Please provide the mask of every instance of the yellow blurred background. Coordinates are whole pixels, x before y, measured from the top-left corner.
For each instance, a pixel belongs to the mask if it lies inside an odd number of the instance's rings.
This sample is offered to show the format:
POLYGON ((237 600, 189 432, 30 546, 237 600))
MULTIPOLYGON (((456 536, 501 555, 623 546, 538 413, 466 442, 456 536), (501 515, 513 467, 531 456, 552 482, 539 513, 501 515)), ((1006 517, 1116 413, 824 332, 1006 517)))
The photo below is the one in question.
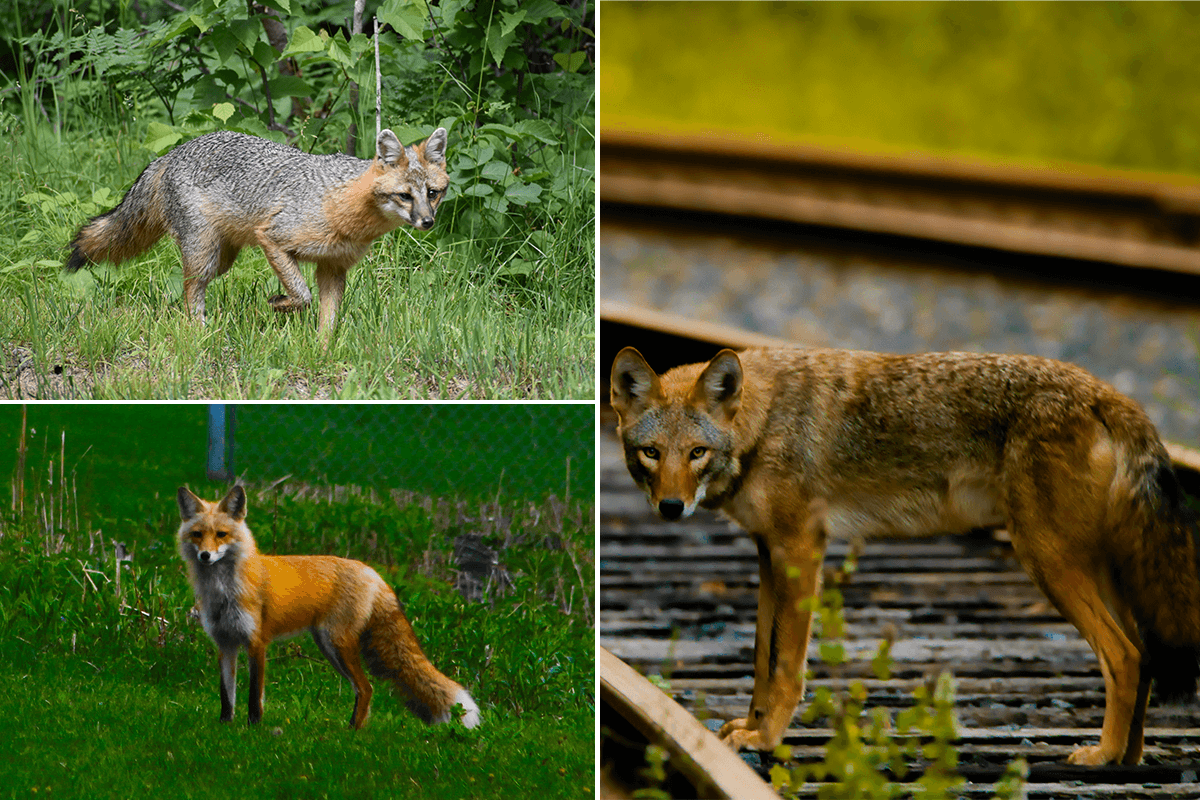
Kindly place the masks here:
POLYGON ((938 152, 1033 164, 1080 162, 1119 168, 1200 174, 1200 3, 882 2, 635 2, 604 0, 600 4, 600 110, 602 130, 716 131, 863 150, 938 152))

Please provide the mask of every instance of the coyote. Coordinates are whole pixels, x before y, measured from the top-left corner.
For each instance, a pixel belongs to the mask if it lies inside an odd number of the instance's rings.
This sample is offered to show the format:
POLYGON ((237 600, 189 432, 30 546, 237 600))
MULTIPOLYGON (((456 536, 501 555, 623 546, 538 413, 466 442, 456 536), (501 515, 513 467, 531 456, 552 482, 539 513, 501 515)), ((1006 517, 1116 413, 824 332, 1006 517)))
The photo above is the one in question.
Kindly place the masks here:
POLYGON ((686 517, 698 507, 721 510, 748 531, 758 546, 760 574, 753 695, 747 717, 725 723, 718 735, 732 747, 769 750, 778 745, 802 695, 812 613, 799 605, 818 591, 826 537, 853 534, 916 535, 1004 526, 1027 573, 1091 645, 1105 678, 1106 706, 1100 744, 1076 748, 1069 760, 1075 764, 1138 763, 1142 755, 1144 718, 1150 682, 1165 699, 1191 698, 1195 693, 1200 635, 1200 597, 1194 520, 1184 507, 1180 486, 1157 431, 1137 404, 1078 367, 1033 356, 955 353, 888 355, 852 351, 783 349, 723 350, 706 364, 683 365, 659 376, 633 347, 618 353, 611 372, 611 395, 630 473, 659 515, 670 521, 686 517))
POLYGON ((150 163, 116 208, 89 221, 74 237, 65 267, 71 273, 91 262, 109 261, 118 264, 147 250, 168 232, 181 249, 185 305, 194 318, 205 321, 205 287, 231 267, 241 247, 260 246, 286 292, 268 299, 277 312, 306 308, 312 298, 297 262, 314 262, 319 293, 319 328, 324 335, 331 331, 349 269, 362 259, 375 239, 404 223, 428 231, 450 180, 445 170, 446 129, 438 128, 420 145, 404 147, 390 129, 379 132, 375 159, 364 160, 344 155, 313 155, 257 137, 225 131, 208 134, 186 143, 150 163))

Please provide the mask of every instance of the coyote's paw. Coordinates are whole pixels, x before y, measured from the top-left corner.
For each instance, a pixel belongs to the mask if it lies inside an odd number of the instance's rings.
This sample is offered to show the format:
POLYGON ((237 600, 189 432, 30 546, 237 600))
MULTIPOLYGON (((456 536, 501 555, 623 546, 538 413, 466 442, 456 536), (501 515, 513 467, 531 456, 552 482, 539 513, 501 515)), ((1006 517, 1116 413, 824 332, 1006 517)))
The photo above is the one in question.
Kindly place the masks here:
POLYGON ((297 311, 305 308, 308 304, 286 295, 276 295, 268 299, 269 303, 275 311, 283 313, 297 311))
POLYGON ((724 724, 718 732, 718 737, 727 745, 736 751, 741 750, 750 750, 769 751, 774 749, 776 743, 767 742, 763 737, 763 731, 747 729, 747 719, 735 719, 724 724))
POLYGON ((1101 745, 1095 746, 1083 746, 1076 749, 1068 758, 1068 762, 1075 765, 1098 766, 1112 763, 1118 760, 1119 755, 1105 752, 1101 745))

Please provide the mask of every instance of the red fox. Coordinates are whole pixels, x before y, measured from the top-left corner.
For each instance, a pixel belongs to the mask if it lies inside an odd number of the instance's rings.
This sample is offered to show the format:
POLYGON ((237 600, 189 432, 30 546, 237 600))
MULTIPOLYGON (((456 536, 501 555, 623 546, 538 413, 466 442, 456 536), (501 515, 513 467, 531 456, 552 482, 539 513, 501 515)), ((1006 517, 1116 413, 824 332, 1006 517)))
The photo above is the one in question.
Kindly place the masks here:
POLYGON ((437 670, 424 655, 393 591, 373 569, 358 561, 329 556, 269 556, 259 554, 245 520, 247 500, 243 487, 236 484, 220 502, 207 502, 181 486, 177 499, 182 521, 178 536, 179 552, 186 563, 203 627, 219 648, 221 721, 232 721, 235 703, 237 652, 244 647, 249 655, 249 723, 258 723, 262 717, 267 643, 307 628, 327 660, 355 689, 355 701, 349 726, 360 729, 368 717, 373 689, 363 670, 363 662, 374 676, 389 679, 406 698, 409 709, 427 723, 448 722, 454 705, 463 706, 463 726, 473 728, 480 724, 480 710, 466 689, 437 670))
POLYGON ((192 315, 204 323, 206 285, 229 270, 242 247, 260 246, 286 292, 268 300, 276 312, 294 311, 308 306, 312 298, 297 262, 313 262, 320 296, 319 326, 322 333, 329 333, 344 291, 347 272, 364 257, 375 239, 403 224, 428 231, 450 182, 445 169, 446 130, 438 127, 423 144, 406 147, 387 128, 378 134, 376 159, 364 160, 344 155, 313 155, 257 137, 223 130, 185 143, 149 164, 116 208, 89 221, 75 236, 64 268, 71 273, 91 262, 108 261, 118 264, 147 250, 169 232, 181 250, 185 305, 192 315))
POLYGON ((719 736, 732 747, 769 750, 778 745, 804 691, 804 673, 812 619, 800 602, 818 592, 826 535, 915 535, 1005 526, 1021 564, 1063 615, 1076 627, 1098 656, 1107 694, 1100 744, 1078 747, 1069 758, 1075 764, 1138 763, 1142 755, 1145 712, 1151 681, 1164 699, 1192 698, 1196 691, 1200 637, 1200 577, 1197 570, 1197 531, 1163 443, 1141 407, 1077 366, 1029 356, 947 353, 902 356, 839 350, 723 350, 706 364, 686 365, 658 375, 634 348, 624 348, 612 364, 611 395, 630 473, 663 519, 687 518, 698 506, 723 511, 751 534, 758 547, 760 572, 753 692, 748 715, 725 724, 719 736))

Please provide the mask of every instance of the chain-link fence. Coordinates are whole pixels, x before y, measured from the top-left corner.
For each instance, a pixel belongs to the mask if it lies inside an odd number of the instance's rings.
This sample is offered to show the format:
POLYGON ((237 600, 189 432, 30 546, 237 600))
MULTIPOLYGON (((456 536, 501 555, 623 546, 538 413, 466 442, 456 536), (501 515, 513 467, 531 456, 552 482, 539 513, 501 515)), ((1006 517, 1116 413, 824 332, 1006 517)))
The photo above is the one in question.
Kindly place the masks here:
POLYGON ((408 490, 436 497, 491 498, 540 501, 551 495, 591 499, 594 487, 594 406, 587 404, 486 404, 293 405, 210 405, 209 472, 212 478, 237 476, 254 485, 290 476, 290 480, 408 490))

